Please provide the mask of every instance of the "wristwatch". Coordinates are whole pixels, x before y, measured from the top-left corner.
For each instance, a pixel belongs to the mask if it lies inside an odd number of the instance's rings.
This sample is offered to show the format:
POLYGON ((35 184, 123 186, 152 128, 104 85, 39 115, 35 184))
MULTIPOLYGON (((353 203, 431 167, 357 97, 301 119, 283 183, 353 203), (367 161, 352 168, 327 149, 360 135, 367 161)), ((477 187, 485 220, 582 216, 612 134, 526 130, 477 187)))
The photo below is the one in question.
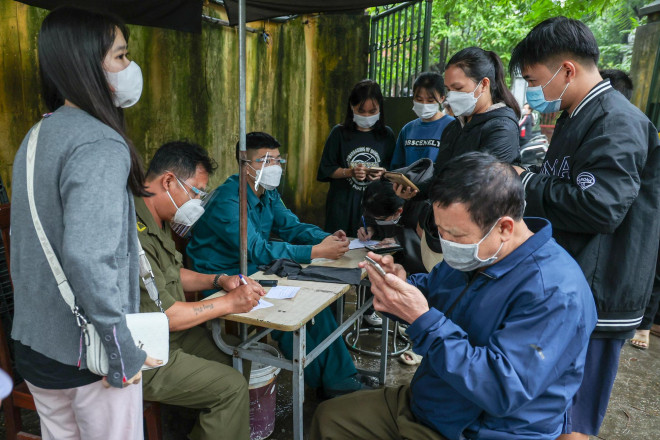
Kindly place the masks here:
POLYGON ((227 276, 227 274, 222 273, 224 274, 219 274, 215 275, 215 276, 212 283, 213 287, 219 290, 222 290, 223 288, 219 282, 220 278, 223 276, 227 276))

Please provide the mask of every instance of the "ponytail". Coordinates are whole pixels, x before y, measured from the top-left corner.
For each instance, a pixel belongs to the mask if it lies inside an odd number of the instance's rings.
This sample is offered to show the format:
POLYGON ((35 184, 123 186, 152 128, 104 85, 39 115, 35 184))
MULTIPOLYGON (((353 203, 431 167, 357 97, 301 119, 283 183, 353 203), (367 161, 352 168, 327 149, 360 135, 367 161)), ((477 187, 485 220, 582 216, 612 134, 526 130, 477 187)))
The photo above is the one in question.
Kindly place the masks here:
POLYGON ((492 51, 486 51, 490 58, 493 64, 495 73, 495 81, 491 80, 490 87, 493 103, 504 102, 509 107, 513 109, 519 119, 521 116, 521 112, 519 104, 507 86, 505 80, 503 63, 498 55, 492 51))

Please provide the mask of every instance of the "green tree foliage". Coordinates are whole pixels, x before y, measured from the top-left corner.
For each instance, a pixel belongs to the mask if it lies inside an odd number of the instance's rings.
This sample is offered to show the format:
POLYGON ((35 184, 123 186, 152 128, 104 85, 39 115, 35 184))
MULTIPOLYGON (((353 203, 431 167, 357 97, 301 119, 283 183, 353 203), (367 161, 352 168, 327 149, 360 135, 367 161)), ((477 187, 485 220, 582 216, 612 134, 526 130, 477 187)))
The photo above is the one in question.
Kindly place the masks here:
POLYGON ((560 15, 583 20, 594 32, 602 53, 600 68, 617 68, 628 71, 630 66, 630 55, 633 47, 627 36, 640 24, 637 17, 637 9, 649 0, 473 0, 463 0, 445 1, 435 0, 433 4, 433 17, 430 46, 431 62, 439 71, 452 54, 465 47, 476 46, 497 52, 507 66, 513 48, 536 24, 550 17, 560 15))

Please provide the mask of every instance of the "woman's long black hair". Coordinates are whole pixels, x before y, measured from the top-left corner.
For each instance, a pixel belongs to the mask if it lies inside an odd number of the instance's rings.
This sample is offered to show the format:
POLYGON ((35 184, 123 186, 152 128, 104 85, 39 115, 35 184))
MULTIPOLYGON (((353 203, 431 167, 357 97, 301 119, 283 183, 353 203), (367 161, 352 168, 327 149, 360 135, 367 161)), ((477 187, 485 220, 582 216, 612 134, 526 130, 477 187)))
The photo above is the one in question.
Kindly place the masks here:
POLYGON ((509 90, 505 82, 504 69, 501 59, 494 51, 486 51, 478 47, 468 47, 456 53, 449 61, 446 67, 455 66, 461 68, 467 77, 478 83, 484 78, 489 78, 491 96, 494 103, 502 102, 513 110, 520 119, 521 114, 520 107, 514 96, 509 90))
POLYGON ((357 126, 353 120, 353 113, 352 106, 357 106, 361 105, 368 100, 375 100, 378 104, 380 113, 380 117, 372 130, 377 137, 387 137, 383 96, 379 84, 373 80, 367 79, 363 79, 354 86, 348 98, 347 109, 345 119, 342 127, 345 135, 350 135, 350 133, 357 131, 357 126))
POLYGON ((103 69, 104 58, 113 45, 118 29, 128 42, 129 33, 124 23, 116 17, 74 8, 65 7, 56 9, 45 18, 41 27, 38 44, 39 66, 44 98, 47 106, 51 112, 63 105, 66 99, 119 133, 128 144, 131 160, 131 168, 127 183, 135 196, 150 196, 144 186, 144 173, 141 160, 132 142, 127 136, 123 111, 114 105, 111 90, 103 69))

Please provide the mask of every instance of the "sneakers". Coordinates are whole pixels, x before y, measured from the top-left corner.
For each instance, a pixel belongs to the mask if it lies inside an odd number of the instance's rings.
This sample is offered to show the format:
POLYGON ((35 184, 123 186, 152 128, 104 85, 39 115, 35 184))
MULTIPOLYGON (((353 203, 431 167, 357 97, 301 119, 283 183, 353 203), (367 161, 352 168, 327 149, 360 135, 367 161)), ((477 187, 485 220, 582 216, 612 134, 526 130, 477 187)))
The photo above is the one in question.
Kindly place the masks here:
POLYGON ((365 314, 364 316, 363 314, 363 319, 368 325, 376 327, 382 325, 382 318, 375 312, 377 311, 373 311, 370 315, 365 314))

